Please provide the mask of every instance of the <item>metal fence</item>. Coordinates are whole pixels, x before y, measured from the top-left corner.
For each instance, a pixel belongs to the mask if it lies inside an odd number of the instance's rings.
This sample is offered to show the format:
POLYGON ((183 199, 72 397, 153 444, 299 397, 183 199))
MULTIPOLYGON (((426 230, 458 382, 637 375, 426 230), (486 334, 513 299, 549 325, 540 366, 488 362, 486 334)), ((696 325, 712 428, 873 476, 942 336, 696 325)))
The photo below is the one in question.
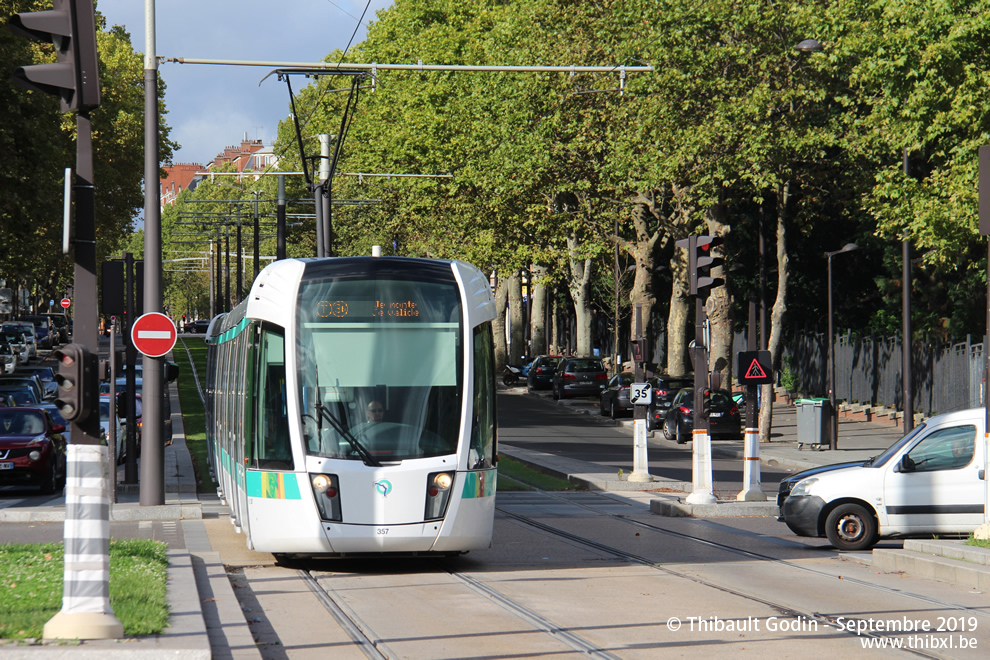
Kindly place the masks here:
MULTIPOLYGON (((912 348, 912 384, 915 412, 929 415, 980 406, 983 400, 984 343, 975 343, 969 335, 965 342, 937 344, 933 343, 916 343, 912 348)), ((899 338, 877 337, 860 337, 848 333, 835 338, 835 369, 836 397, 841 400, 873 405, 887 405, 902 409, 902 350, 899 338)), ((827 337, 820 333, 798 333, 784 350, 785 362, 796 377, 800 392, 810 396, 827 396, 827 337)))

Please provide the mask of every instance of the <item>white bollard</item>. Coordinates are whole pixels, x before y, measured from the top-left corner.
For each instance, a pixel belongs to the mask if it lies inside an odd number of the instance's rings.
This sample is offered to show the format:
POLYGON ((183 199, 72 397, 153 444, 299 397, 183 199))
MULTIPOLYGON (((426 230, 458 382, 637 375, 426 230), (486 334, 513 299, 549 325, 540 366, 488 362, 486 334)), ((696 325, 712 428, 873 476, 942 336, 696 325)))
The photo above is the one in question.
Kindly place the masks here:
POLYGON ((648 459, 646 425, 646 420, 635 419, 634 424, 634 468, 627 480, 631 482, 652 482, 654 479, 648 470, 648 459))
POLYGON ((767 501, 766 494, 762 492, 761 483, 759 445, 759 433, 757 428, 746 428, 744 438, 744 468, 743 489, 737 496, 737 501, 767 501))
POLYGON ((693 429, 692 473, 693 477, 693 492, 686 498, 686 502, 692 504, 707 504, 716 503, 717 499, 713 493, 711 450, 711 441, 706 429, 693 429))

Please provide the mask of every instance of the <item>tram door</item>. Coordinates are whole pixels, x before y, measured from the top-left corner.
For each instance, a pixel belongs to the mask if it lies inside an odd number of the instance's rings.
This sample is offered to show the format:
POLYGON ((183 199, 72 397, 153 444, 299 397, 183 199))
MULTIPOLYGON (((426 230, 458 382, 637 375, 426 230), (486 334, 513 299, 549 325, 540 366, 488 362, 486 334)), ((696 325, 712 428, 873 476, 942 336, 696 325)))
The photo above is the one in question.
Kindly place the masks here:
POLYGON ((234 443, 236 455, 234 459, 238 478, 237 499, 237 523, 242 529, 251 548, 250 523, 248 509, 246 471, 252 457, 250 425, 252 415, 249 403, 249 394, 253 380, 250 375, 249 352, 253 327, 250 325, 234 338, 232 374, 235 374, 233 388, 235 395, 233 399, 233 428, 235 435, 234 443))

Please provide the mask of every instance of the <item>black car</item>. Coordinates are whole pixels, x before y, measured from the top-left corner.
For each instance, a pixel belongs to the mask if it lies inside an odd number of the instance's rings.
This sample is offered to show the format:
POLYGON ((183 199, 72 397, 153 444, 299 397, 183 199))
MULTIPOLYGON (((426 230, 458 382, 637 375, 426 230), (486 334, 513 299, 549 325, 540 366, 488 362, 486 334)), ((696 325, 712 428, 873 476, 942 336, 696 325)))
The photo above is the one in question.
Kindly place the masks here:
POLYGON ((694 383, 694 375, 688 375, 681 377, 677 377, 666 375, 661 375, 653 378, 649 381, 653 387, 652 397, 647 416, 647 430, 651 432, 662 428, 672 402, 678 392, 683 389, 693 387, 694 383))
POLYGON ((621 414, 633 411, 633 405, 630 401, 630 386, 635 380, 634 373, 624 372, 611 377, 605 389, 600 392, 600 408, 601 414, 616 418, 621 414))
POLYGON ((553 383, 553 376, 558 365, 563 358, 562 356, 551 356, 543 355, 535 358, 528 370, 527 381, 529 390, 546 389, 552 388, 553 383))
MULTIPOLYGON (((741 419, 738 407, 733 400, 730 392, 723 390, 711 390, 710 396, 709 435, 713 438, 728 438, 737 439, 741 437, 741 419)), ((694 421, 694 388, 686 388, 679 391, 675 397, 663 425, 664 437, 668 440, 675 440, 680 445, 691 439, 694 421)))
POLYGON ((607 373, 600 358, 592 357, 585 358, 567 358, 563 359, 554 373, 553 382, 553 399, 561 399, 573 396, 595 396, 606 386, 608 378, 607 373))
POLYGON ((210 324, 210 320, 197 320, 186 323, 185 328, 185 333, 195 333, 199 334, 206 333, 210 324))

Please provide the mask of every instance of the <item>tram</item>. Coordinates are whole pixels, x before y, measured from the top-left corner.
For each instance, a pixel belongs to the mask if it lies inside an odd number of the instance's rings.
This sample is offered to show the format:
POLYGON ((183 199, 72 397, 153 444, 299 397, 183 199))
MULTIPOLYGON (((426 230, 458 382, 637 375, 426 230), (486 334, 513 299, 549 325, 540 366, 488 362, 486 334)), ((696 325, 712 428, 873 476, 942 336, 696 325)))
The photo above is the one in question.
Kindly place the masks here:
POLYGON ((375 553, 454 554, 490 546, 494 513, 496 445, 495 382, 492 329, 495 307, 488 278, 465 262, 385 257, 283 259, 266 267, 255 280, 248 297, 225 316, 215 318, 208 331, 207 422, 208 441, 219 494, 229 505, 233 524, 245 534, 248 548, 288 557, 375 553))

